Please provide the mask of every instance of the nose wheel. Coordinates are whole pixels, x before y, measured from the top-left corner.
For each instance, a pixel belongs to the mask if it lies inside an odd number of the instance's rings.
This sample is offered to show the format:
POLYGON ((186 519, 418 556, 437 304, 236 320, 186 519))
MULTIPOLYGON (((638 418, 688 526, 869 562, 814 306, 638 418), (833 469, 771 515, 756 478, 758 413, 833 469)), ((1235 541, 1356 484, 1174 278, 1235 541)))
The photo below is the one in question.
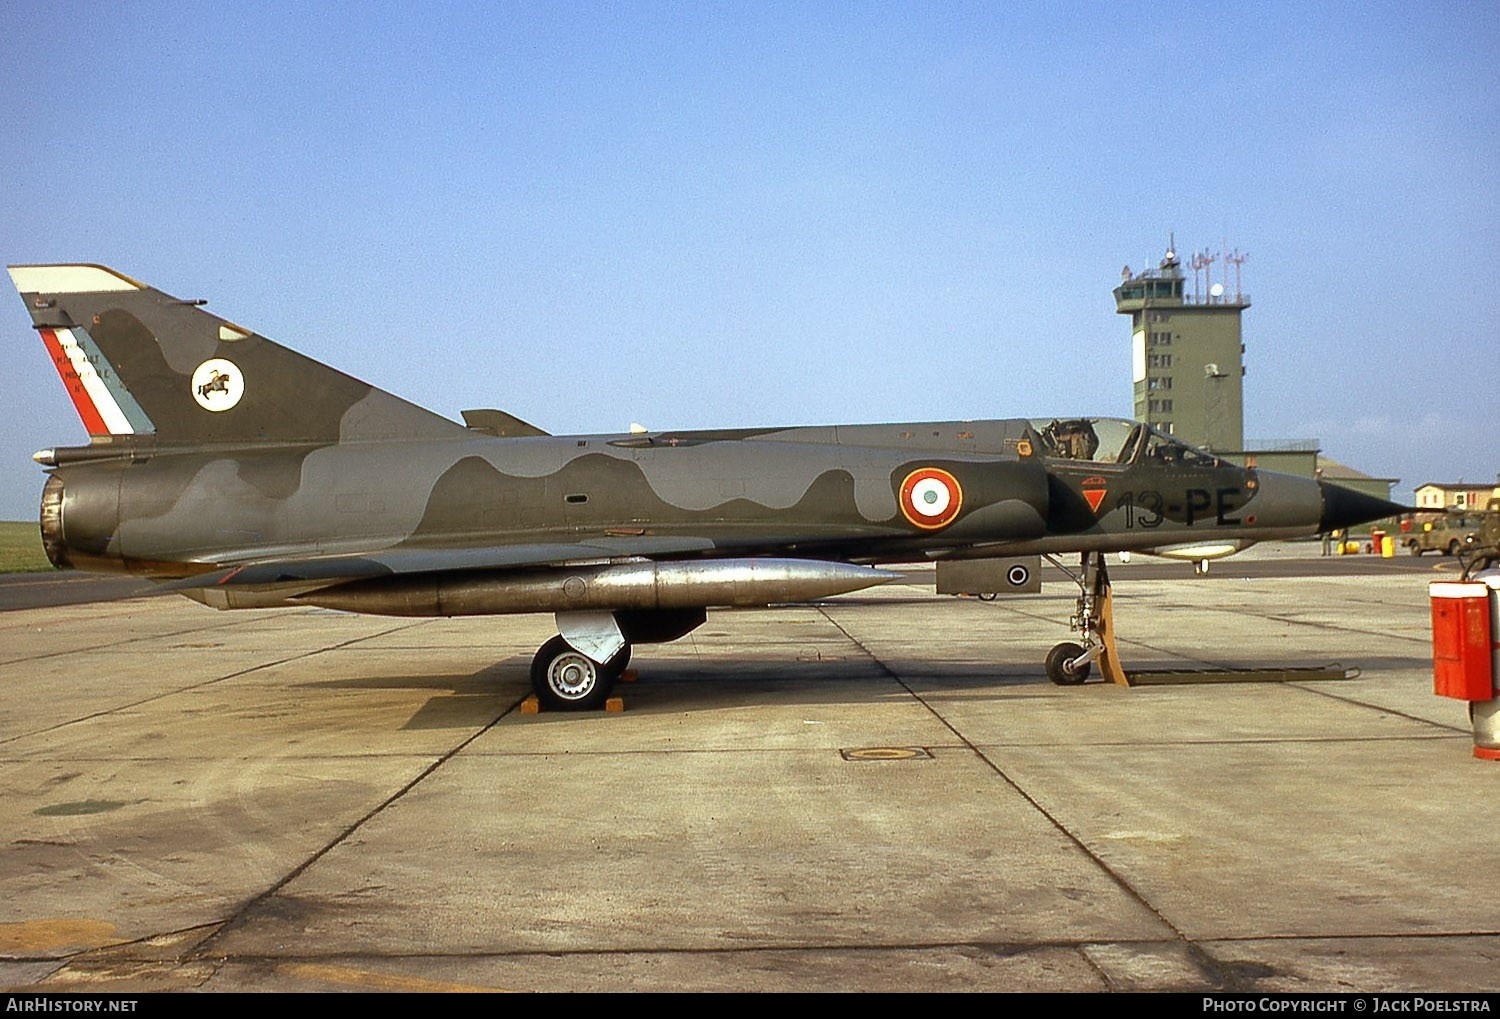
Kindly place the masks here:
POLYGON ((1046 657, 1044 665, 1047 676, 1055 684, 1065 686, 1080 685, 1086 681, 1091 671, 1091 659, 1087 658, 1085 648, 1075 642, 1062 642, 1051 649, 1046 657))
POLYGON ((1069 619, 1070 628, 1079 633, 1080 641, 1058 643, 1047 655, 1044 666, 1048 678, 1056 684, 1066 686, 1080 685, 1088 679, 1096 661, 1102 677, 1123 686, 1129 686, 1128 678, 1120 667, 1114 638, 1112 615, 1112 594, 1103 552, 1082 553, 1079 571, 1075 573, 1051 555, 1044 557, 1077 584, 1080 591, 1074 614, 1069 619))

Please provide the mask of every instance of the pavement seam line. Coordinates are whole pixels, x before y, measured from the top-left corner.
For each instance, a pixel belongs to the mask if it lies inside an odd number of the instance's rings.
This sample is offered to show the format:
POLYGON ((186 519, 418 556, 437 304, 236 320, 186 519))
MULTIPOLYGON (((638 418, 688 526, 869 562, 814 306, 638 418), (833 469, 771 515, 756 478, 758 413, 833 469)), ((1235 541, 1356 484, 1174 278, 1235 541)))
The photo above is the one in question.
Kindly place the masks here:
MULTIPOLYGON (((53 725, 8 737, 0 738, 0 747, 22 739, 57 731, 78 724, 191 691, 197 690, 259 671, 345 647, 369 637, 361 637, 307 651, 270 662, 266 662, 199 682, 158 693, 137 700, 119 704, 53 725)), ((380 637, 419 625, 423 620, 395 626, 381 632, 380 637)), ((157 636, 157 638, 180 635, 175 632, 157 636)), ((148 638, 134 638, 131 640, 142 640, 148 638)))
MULTIPOLYGON (((1223 966, 1205 950, 1194 942, 1156 907, 1027 791, 988 755, 962 733, 926 699, 916 692, 880 658, 829 614, 823 606, 817 606, 819 613, 924 707, 970 751, 1081 852, 1127 895, 1159 920, 1185 949, 1204 978, 1222 987, 1224 983, 1218 975, 1223 966)), ((1101 977, 1113 988, 1114 983, 1100 970, 1101 977)), ((1098 971, 1085 952, 1079 952, 1098 971)))
POLYGON ((223 960, 229 957, 210 953, 210 949, 223 935, 239 927, 251 910, 274 896, 377 816, 406 795, 470 745, 495 727, 501 720, 517 711, 523 702, 523 698, 513 703, 481 727, 440 755, 403 785, 375 805, 307 858, 265 889, 249 898, 220 924, 219 929, 199 943, 181 962, 223 960))

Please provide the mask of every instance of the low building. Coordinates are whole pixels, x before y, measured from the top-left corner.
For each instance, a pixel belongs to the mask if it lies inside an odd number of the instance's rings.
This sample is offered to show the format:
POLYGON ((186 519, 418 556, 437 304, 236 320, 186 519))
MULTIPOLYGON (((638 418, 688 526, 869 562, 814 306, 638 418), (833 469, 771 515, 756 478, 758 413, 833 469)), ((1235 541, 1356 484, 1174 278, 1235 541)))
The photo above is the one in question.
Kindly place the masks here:
POLYGON ((1398 478, 1372 476, 1324 455, 1313 440, 1285 440, 1281 442, 1262 440, 1244 451, 1223 454, 1226 459, 1240 465, 1326 481, 1382 499, 1390 500, 1398 478))
POLYGON ((1380 498, 1390 500, 1394 486, 1399 482, 1399 478, 1379 477, 1369 475, 1320 453, 1318 459, 1318 467, 1316 475, 1319 479, 1380 498))
POLYGON ((1414 504, 1418 509, 1436 512, 1482 508, 1486 506, 1489 499, 1500 497, 1500 485, 1481 484, 1428 482, 1415 488, 1414 504))

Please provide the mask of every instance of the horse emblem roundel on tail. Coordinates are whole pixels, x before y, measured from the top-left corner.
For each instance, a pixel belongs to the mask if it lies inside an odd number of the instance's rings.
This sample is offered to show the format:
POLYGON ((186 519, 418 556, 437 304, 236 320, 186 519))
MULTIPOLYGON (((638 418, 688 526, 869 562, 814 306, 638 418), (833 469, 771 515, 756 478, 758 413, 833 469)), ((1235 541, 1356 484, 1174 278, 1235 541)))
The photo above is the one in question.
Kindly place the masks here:
POLYGON ((244 378, 237 366, 227 359, 216 358, 205 361, 194 371, 191 381, 192 394, 196 402, 207 411, 219 412, 231 409, 240 401, 244 391, 244 378))

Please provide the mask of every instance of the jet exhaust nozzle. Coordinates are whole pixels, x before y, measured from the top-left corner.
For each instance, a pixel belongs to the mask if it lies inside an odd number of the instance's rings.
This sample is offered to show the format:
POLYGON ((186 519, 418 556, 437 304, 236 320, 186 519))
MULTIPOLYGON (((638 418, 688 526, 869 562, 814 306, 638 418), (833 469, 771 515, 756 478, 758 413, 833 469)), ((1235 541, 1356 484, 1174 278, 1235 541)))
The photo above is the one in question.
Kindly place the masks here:
POLYGON ((64 486, 62 481, 56 474, 49 476, 44 486, 40 508, 40 530, 43 548, 48 560, 58 569, 69 569, 72 564, 67 555, 66 540, 63 528, 63 498, 64 486))

